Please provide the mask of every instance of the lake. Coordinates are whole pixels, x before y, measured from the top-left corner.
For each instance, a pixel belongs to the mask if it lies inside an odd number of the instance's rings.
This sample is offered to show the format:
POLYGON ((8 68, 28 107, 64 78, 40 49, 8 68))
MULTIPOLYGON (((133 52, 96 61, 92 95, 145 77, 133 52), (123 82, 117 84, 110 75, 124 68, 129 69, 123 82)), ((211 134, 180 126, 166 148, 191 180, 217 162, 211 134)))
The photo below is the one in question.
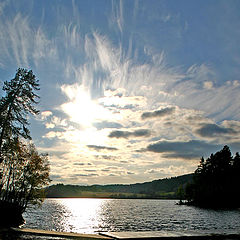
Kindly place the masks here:
POLYGON ((227 233, 229 232, 240 233, 240 210, 215 210, 203 209, 191 206, 180 205, 176 205, 177 201, 175 200, 115 199, 89 199, 69 198, 67 199, 46 199, 41 208, 32 208, 28 209, 24 216, 26 223, 23 227, 30 228, 40 228, 38 229, 83 233, 92 233, 108 231, 159 231, 163 230, 170 231, 198 231, 200 230, 221 233, 227 233))

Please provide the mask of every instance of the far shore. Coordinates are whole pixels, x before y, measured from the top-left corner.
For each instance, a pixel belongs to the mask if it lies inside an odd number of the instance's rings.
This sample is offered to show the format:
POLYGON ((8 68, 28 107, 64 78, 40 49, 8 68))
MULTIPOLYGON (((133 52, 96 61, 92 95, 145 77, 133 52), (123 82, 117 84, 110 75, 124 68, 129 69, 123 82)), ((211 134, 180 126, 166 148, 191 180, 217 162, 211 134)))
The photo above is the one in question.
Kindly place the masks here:
POLYGON ((113 197, 97 196, 57 196, 55 197, 47 197, 44 199, 56 199, 67 198, 65 199, 70 198, 80 198, 84 199, 88 198, 97 199, 137 199, 142 200, 140 199, 145 200, 181 200, 178 198, 172 198, 150 197, 113 197))

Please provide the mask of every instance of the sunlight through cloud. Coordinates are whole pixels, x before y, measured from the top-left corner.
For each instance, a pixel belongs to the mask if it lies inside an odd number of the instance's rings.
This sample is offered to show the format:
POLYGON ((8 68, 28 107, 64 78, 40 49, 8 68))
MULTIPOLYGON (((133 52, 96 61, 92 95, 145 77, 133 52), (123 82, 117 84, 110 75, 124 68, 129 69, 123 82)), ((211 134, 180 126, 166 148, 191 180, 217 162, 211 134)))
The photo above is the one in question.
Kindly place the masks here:
POLYGON ((60 88, 66 95, 70 101, 63 104, 59 107, 70 117, 70 120, 83 126, 84 127, 89 127, 92 125, 93 121, 96 121, 102 119, 111 119, 112 117, 111 113, 106 109, 100 105, 95 101, 91 99, 90 94, 90 92, 86 90, 83 86, 79 86, 76 84, 72 85, 64 85, 60 88))

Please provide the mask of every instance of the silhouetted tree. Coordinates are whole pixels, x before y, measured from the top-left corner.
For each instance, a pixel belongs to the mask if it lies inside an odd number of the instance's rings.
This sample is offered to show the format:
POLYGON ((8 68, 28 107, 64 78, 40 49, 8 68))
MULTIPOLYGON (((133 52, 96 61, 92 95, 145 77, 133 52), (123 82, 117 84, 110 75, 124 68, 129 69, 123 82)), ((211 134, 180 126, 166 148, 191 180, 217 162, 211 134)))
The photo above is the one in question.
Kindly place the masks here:
POLYGON ((230 150, 228 146, 224 146, 222 150, 210 155, 210 157, 205 160, 202 158, 199 165, 194 174, 193 183, 187 185, 186 190, 186 197, 189 203, 200 206, 207 207, 233 207, 240 206, 240 192, 239 187, 235 185, 240 182, 240 166, 240 157, 238 153, 235 154, 237 155, 233 158, 230 150))
POLYGON ((2 223, 7 224, 15 223, 17 224, 21 223, 21 218, 22 214, 30 203, 33 204, 39 204, 43 201, 44 195, 44 187, 50 182, 49 175, 49 169, 48 156, 45 154, 39 154, 33 144, 29 142, 25 143, 21 141, 17 138, 9 142, 9 148, 8 157, 4 159, 3 164, 3 175, 0 184, 1 184, 0 201, 1 216, 4 216, 4 219, 0 218, 0 226, 2 223))
POLYGON ((37 114, 40 112, 33 106, 37 103, 36 99, 40 97, 34 92, 39 90, 39 85, 38 81, 32 71, 21 68, 19 68, 14 78, 10 81, 4 82, 3 90, 6 94, 0 100, 0 156, 0 164, 3 160, 3 146, 7 139, 16 136, 21 136, 27 139, 31 139, 29 130, 27 127, 29 124, 27 117, 29 113, 32 114, 37 114))
POLYGON ((182 204, 183 203, 184 195, 184 189, 182 185, 181 184, 178 188, 177 192, 176 193, 176 194, 179 199, 179 204, 182 204))
POLYGON ((19 68, 14 78, 10 81, 4 83, 3 90, 6 94, 0 100, 0 187, 0 225, 5 225, 20 224, 22 220, 22 214, 30 203, 33 204, 40 204, 43 199, 43 189, 49 182, 49 169, 48 156, 45 154, 38 154, 34 144, 30 142, 26 142, 26 139, 31 139, 28 127, 29 124, 28 119, 28 114, 38 114, 39 112, 34 106, 37 102, 38 96, 35 91, 39 90, 39 84, 31 70, 29 70, 19 68))
POLYGON ((21 208, 23 212, 26 208, 29 202, 36 204, 41 203, 43 195, 42 194, 43 188, 50 182, 49 175, 49 171, 48 154, 40 154, 38 153, 34 144, 29 142, 25 143, 16 138, 12 141, 11 146, 11 151, 9 151, 9 155, 8 160, 3 162, 3 178, 1 179, 1 183, 4 191, 1 192, 0 199, 9 202, 18 204, 21 208))

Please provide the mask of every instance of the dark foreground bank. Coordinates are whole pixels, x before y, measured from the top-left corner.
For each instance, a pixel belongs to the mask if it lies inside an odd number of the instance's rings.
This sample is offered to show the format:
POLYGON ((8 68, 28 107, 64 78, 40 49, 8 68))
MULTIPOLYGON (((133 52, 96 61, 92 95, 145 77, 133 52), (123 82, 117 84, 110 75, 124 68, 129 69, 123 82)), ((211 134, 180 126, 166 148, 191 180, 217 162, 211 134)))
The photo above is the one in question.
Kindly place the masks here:
POLYGON ((17 227, 25 223, 23 216, 22 217, 23 211, 23 209, 19 205, 5 201, 1 201, 0 199, 0 211, 1 215, 0 220, 0 228, 9 227, 17 227), (5 217, 2 217, 3 216, 5 217))
POLYGON ((152 239, 166 240, 175 239, 189 239, 187 240, 195 239, 218 240, 240 240, 240 233, 231 233, 219 234, 215 232, 210 232, 184 231, 180 232, 162 231, 155 231, 133 232, 106 232, 95 234, 84 234, 74 233, 60 232, 32 229, 9 228, 7 229, 0 229, 0 240, 45 240, 65 240, 70 239, 93 240, 104 240, 123 239, 125 240, 130 239, 134 240, 135 239, 145 239, 143 240, 152 239))
POLYGON ((52 240, 67 240, 71 239, 92 240, 111 240, 112 238, 104 236, 102 236, 98 234, 82 234, 76 233, 62 232, 50 231, 35 229, 14 228, 9 228, 5 229, 0 229, 0 240, 52 240))

